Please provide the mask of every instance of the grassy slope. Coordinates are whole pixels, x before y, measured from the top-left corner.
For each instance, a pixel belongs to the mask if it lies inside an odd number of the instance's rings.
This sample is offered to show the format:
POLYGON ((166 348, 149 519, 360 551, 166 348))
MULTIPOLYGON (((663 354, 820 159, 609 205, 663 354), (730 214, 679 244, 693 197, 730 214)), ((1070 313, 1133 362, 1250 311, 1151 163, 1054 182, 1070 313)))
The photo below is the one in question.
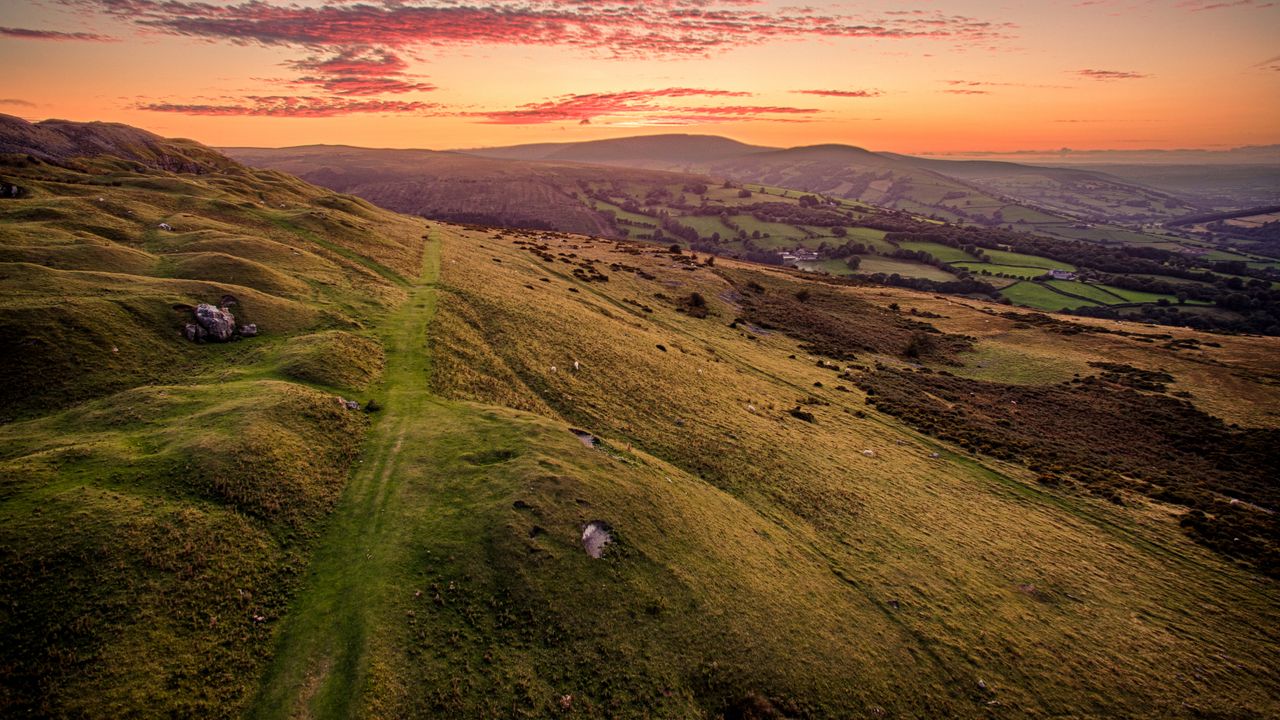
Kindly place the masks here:
MULTIPOLYGON (((1036 485, 1027 471, 967 455, 878 414, 781 333, 732 329, 734 291, 708 267, 689 270, 665 253, 574 237, 547 237, 554 259, 547 263, 506 239, 437 225, 420 261, 422 224, 262 174, 267 203, 235 210, 183 200, 183 223, 218 225, 174 239, 123 227, 120 245, 157 260, 199 241, 233 257, 284 245, 340 266, 334 286, 298 267, 287 274, 311 288, 295 321, 253 341, 213 348, 176 370, 140 362, 131 382, 175 372, 183 385, 81 391, 94 400, 51 415, 0 426, 3 594, 23 601, 3 608, 5 707, 57 715, 234 715, 247 707, 254 717, 437 716, 768 716, 768 708, 796 717, 1039 715, 1269 716, 1279 710, 1276 588, 1187 540, 1169 507, 1134 499, 1126 508, 1036 485), (385 346, 385 372, 373 392, 384 404, 331 522, 316 524, 339 494, 361 429, 330 400, 373 379, 382 355, 331 335, 340 330, 385 346), (584 522, 609 521, 619 541, 598 561, 578 544, 584 522), (671 299, 695 291, 709 300, 709 318, 676 313, 671 299), (317 351, 338 358, 359 355, 343 372, 317 376, 317 351), (611 280, 584 283, 570 273, 586 257, 611 280), (585 448, 568 430, 585 427, 605 440, 585 448), (811 397, 814 425, 785 411, 811 397)), ((1090 359, 1165 367, 1204 409, 1234 422, 1276 425, 1273 345, 1256 338, 1219 338, 1222 348, 1179 352, 1120 336, 1060 336, 944 298, 885 288, 845 288, 842 294, 931 311, 942 329, 976 337, 974 373, 1032 381, 1089 371, 1090 359)), ((51 307, 46 294, 77 287, 86 298, 138 298, 141 307, 220 292, 226 281, 186 286, 161 274, 116 279, 83 270, 53 285, 50 271, 26 265, 4 277, 4 310, 51 307)), ((156 187, 199 199, 218 180, 161 177, 133 198, 157 203, 156 187)), ((141 314, 122 328, 150 327, 162 343, 173 321, 141 314)), ((9 220, 29 238, 70 220, 9 220)), ((275 296, 260 290, 245 311, 273 308, 275 296)), ((39 244, 10 242, 29 258, 39 244)))
MULTIPOLYGON (((477 692, 543 713, 556 693, 573 694, 597 710, 609 698, 631 713, 671 713, 670 697, 686 697, 713 713, 754 692, 821 717, 870 712, 979 714, 992 699, 1013 714, 1273 713, 1278 690, 1265 669, 1276 661, 1276 637, 1255 631, 1276 617, 1275 591, 1190 544, 1159 505, 1138 502, 1125 509, 1037 487, 1023 472, 939 449, 941 460, 926 457, 935 444, 874 413, 860 419, 858 393, 832 392, 833 377, 795 353, 793 342, 774 334, 753 338, 724 326, 734 315, 721 281, 706 271, 674 271, 662 256, 640 257, 582 239, 549 240, 581 256, 639 265, 659 278, 652 282, 614 271, 608 283, 579 284, 560 263, 545 264, 502 241, 476 236, 469 242, 446 239, 433 382, 445 394, 547 414, 604 435, 625 459, 627 446, 648 466, 661 457, 686 473, 666 476, 698 494, 673 495, 657 505, 630 504, 623 515, 600 512, 627 540, 615 564, 593 572, 554 551, 550 558, 512 543, 490 551, 487 561, 519 575, 523 609, 551 606, 573 618, 569 639, 532 639, 504 619, 509 608, 484 595, 466 611, 418 611, 413 622, 455 624, 458 646, 422 648, 442 662, 471 658, 487 672, 458 679, 460 689, 425 701, 440 711, 478 708, 477 692), (596 615, 629 606, 632 620, 609 625, 608 646, 592 654, 614 668, 644 668, 646 659, 667 657, 653 638, 683 636, 690 622, 710 628, 668 663, 657 699, 649 672, 608 672, 605 686, 596 664, 546 665, 501 651, 513 639, 573 652, 592 636, 596 615), (679 523, 665 524, 666 538, 644 532, 661 507, 684 518, 718 517, 704 503, 723 497, 767 523, 755 526, 764 548, 725 537, 714 554, 680 552, 679 523), (653 592, 639 593, 614 579, 657 557, 666 571, 697 582, 663 589, 661 607, 683 607, 689 592, 700 599, 685 611, 643 620, 653 592), (652 298, 696 290, 713 301, 711 319, 691 319, 652 298), (546 577, 559 574, 603 593, 597 608, 570 605, 546 577), (787 418, 785 408, 810 393, 831 405, 815 405, 816 425, 787 418), (706 595, 712 578, 728 576, 732 595, 706 595), (1222 652, 1238 670, 1201 661, 1205 652, 1222 652), (704 687, 699 668, 713 663, 722 679, 704 687), (1165 678, 1195 672, 1206 679, 1173 687, 1165 678), (771 579, 781 576, 790 591, 780 596, 771 579), (628 300, 658 306, 646 314, 628 300), (565 372, 575 358, 585 371, 565 372), (978 678, 996 691, 977 690, 978 678)), ((493 537, 524 528, 519 511, 498 512, 508 497, 486 500, 493 537)), ((1259 388, 1205 383, 1206 403, 1231 406, 1259 388)), ((982 314, 894 290, 898 302, 933 306, 983 328, 982 314)), ((547 533, 572 557, 573 526, 547 533)), ((1123 352, 1154 361, 1154 350, 1127 340, 1123 352)), ((451 564, 438 585, 480 567, 451 564)), ((1197 363, 1171 359, 1191 376, 1204 378, 1197 363)), ((1036 366, 1036 358, 1000 342, 1010 352, 1036 366)))
POLYGON ((365 427, 365 415, 340 408, 334 395, 350 397, 379 372, 382 351, 365 330, 405 297, 401 273, 418 265, 424 224, 275 174, 231 166, 195 176, 121 166, 107 157, 75 161, 70 168, 9 159, 5 177, 27 189, 28 196, 0 205, 0 318, 5 365, 4 424, 0 424, 0 630, 0 714, 81 717, 170 716, 231 717, 242 711, 272 644, 272 625, 285 612, 319 524, 340 495, 365 427), (194 345, 178 336, 191 311, 172 308, 217 300, 226 292, 238 296, 237 317, 260 324, 260 337, 224 345, 194 345))

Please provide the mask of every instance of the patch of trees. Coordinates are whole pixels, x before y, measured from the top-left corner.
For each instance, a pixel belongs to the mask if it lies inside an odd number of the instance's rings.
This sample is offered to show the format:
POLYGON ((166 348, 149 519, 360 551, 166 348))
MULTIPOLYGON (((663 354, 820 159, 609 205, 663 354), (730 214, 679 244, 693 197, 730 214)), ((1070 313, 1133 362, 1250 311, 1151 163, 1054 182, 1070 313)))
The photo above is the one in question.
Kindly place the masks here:
POLYGON ((875 273, 868 275, 859 276, 872 283, 896 287, 902 287, 926 292, 965 295, 981 295, 993 297, 998 297, 998 290, 992 285, 974 277, 966 277, 948 281, 939 281, 916 277, 907 277, 896 274, 875 273))

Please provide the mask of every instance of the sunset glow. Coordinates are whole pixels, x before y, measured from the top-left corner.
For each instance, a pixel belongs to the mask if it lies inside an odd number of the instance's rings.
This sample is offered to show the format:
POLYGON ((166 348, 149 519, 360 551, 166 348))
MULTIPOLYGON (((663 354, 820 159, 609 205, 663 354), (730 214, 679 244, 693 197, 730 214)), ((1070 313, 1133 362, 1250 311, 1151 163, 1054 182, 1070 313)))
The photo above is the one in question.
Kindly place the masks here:
POLYGON ((273 146, 322 143, 391 147, 449 148, 602 138, 670 131, 723 134, 748 142, 787 146, 833 141, 908 153, 1070 148, 1219 148, 1280 142, 1280 2, 1088 0, 1070 3, 1007 4, 961 0, 917 3, 821 3, 805 6, 770 0, 495 0, 416 2, 207 3, 151 0, 65 0, 7 3, 0 12, 0 55, 7 69, 0 110, 23 118, 118 121, 215 145, 273 146))

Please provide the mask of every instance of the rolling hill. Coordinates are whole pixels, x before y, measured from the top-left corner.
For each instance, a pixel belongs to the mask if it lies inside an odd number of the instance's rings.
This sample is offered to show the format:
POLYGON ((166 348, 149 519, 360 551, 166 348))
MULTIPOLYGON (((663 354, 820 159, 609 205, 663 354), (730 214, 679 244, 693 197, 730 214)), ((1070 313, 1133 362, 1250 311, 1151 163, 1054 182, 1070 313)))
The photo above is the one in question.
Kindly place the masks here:
POLYGON ((822 193, 951 220, 1016 223, 1022 220, 1047 232, 1065 232, 1065 226, 1079 222, 1146 223, 1193 212, 1198 208, 1176 195, 1093 170, 1025 165, 1010 162, 952 161, 873 152, 849 145, 819 145, 782 149, 746 145, 718 136, 657 135, 633 138, 462 151, 497 158, 572 160, 581 163, 680 170, 760 184, 822 193))
POLYGON ((1280 400, 1274 338, 1217 336, 1114 321, 1055 318, 995 304, 843 281, 636 242, 546 231, 459 226, 396 214, 285 174, 224 161, 175 173, 164 164, 213 151, 144 134, 154 165, 110 154, 88 125, 56 156, 25 139, 53 129, 0 118, 0 177, 22 192, 0 200, 0 350, 6 359, 0 450, 0 715, 55 717, 637 717, 770 718, 1062 716, 1259 717, 1280 713, 1275 467, 1280 400), (226 304, 258 331, 227 343, 194 343, 182 336, 198 303, 226 304))
POLYGON ((616 235, 614 225, 582 202, 580 196, 588 186, 601 184, 657 187, 698 181, 685 175, 639 170, 602 170, 597 167, 559 163, 497 160, 460 154, 417 150, 381 150, 335 146, 311 146, 279 149, 225 148, 230 157, 255 166, 281 170, 336 191, 357 195, 389 209, 430 218, 457 222, 555 230, 600 235, 616 235))

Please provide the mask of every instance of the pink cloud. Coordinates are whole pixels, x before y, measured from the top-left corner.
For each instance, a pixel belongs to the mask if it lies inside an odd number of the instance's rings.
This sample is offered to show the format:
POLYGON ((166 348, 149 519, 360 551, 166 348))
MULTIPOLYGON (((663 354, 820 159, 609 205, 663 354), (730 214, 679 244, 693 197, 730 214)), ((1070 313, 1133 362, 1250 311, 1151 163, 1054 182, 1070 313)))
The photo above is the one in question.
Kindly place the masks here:
POLYGON ((317 6, 277 5, 260 2, 220 5, 182 0, 66 0, 99 9, 153 31, 211 39, 318 48, 490 45, 532 45, 576 47, 620 56, 700 56, 714 50, 784 39, 848 38, 925 39, 965 42, 986 41, 1007 37, 1013 25, 939 12, 887 13, 879 17, 800 9, 772 9, 732 0, 641 2, 637 0, 478 0, 477 4, 387 0, 381 3, 334 3, 317 6))
POLYGON ((667 88, 663 89, 569 95, 524 105, 512 110, 488 111, 461 113, 464 117, 478 118, 480 122, 495 124, 540 124, 562 122, 589 124, 599 117, 614 118, 619 124, 692 124, 747 119, 765 119, 779 121, 819 113, 819 109, 769 105, 693 105, 674 104, 669 100, 696 97, 747 97, 751 93, 723 90, 686 88, 667 88))
POLYGON ((292 85, 315 86, 331 94, 361 96, 431 91, 437 89, 435 85, 415 80, 405 72, 408 66, 404 60, 387 50, 360 47, 344 49, 327 58, 309 57, 303 60, 285 63, 288 67, 313 73, 288 82, 292 85))

